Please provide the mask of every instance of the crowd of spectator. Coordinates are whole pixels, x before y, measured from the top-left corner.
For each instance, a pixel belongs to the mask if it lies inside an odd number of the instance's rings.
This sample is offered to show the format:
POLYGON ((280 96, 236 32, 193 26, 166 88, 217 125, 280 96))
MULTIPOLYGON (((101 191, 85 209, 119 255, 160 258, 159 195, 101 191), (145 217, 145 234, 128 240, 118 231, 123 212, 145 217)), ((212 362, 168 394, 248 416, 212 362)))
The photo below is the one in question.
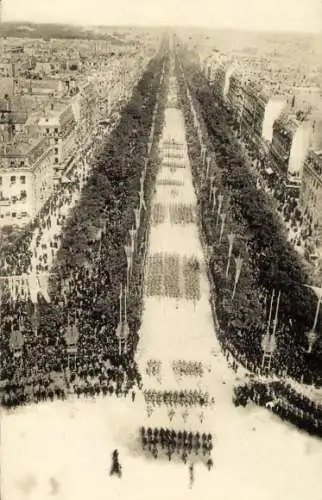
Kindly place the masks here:
MULTIPOLYGON (((270 172, 259 175, 255 157, 253 166, 257 179, 257 187, 247 166, 243 164, 244 156, 225 119, 227 114, 222 102, 214 102, 211 91, 192 63, 187 60, 184 66, 185 75, 178 67, 178 72, 188 134, 189 154, 192 160, 192 168, 200 204, 201 234, 205 250, 211 246, 209 273, 213 293, 210 299, 217 328, 217 336, 230 365, 237 372, 242 366, 251 379, 262 378, 266 380, 279 379, 283 386, 287 386, 290 375, 305 384, 320 383, 320 371, 314 363, 313 356, 307 356, 299 335, 295 336, 295 318, 299 313, 299 308, 294 309, 294 299, 290 299, 294 291, 294 281, 299 280, 298 294, 309 302, 302 292, 304 280, 304 273, 289 245, 284 243, 284 234, 266 196, 255 192, 262 186, 269 194, 274 194, 276 208, 288 218, 295 231, 291 234, 299 244, 308 239, 312 231, 298 210, 296 193, 289 189, 281 182, 274 182, 270 172), (243 255, 242 270, 234 302, 231 290, 234 284, 225 270, 227 264, 228 242, 217 245, 216 230, 213 221, 213 208, 209 202, 209 188, 212 178, 217 189, 227 201, 223 212, 227 214, 225 231, 238 234, 238 240, 247 240, 246 248, 243 248, 242 241, 234 241, 233 250, 236 257, 240 251, 243 255), (289 271, 293 286, 283 293, 283 312, 279 311, 277 330, 278 342, 277 349, 271 353, 270 362, 262 364, 263 354, 262 340, 267 328, 269 305, 273 280, 281 284, 278 258, 285 258, 283 265, 284 279, 289 271), (203 165, 201 144, 205 145, 211 166, 211 172, 207 179, 203 165), (191 91, 186 99, 186 80, 191 91), (292 262, 288 262, 289 256, 294 255, 292 262), (271 231, 276 228, 276 239, 271 231), (266 241, 272 244, 266 249, 266 241), (260 214, 261 209, 263 214, 262 222, 260 214)), ((306 306, 305 319, 311 314, 306 306)))
POLYGON ((252 171, 257 180, 257 188, 263 190, 271 199, 274 204, 276 210, 284 224, 287 234, 288 239, 300 255, 305 256, 314 253, 316 245, 312 237, 313 233, 312 220, 308 213, 302 213, 299 206, 299 188, 291 185, 291 178, 289 182, 276 168, 271 169, 271 163, 267 155, 263 158, 259 159, 253 152, 248 150, 248 141, 244 138, 240 138, 240 144, 242 145, 244 153, 249 158, 249 164, 252 168, 252 171))
POLYGON ((234 401, 235 405, 239 405, 246 406, 249 399, 260 406, 264 406, 284 420, 309 433, 317 436, 322 437, 322 407, 320 404, 313 402, 304 395, 300 395, 288 385, 278 382, 264 383, 257 381, 252 381, 241 386, 237 386, 234 391, 234 401))
POLYGON ((0 371, 0 402, 8 408, 23 404, 64 398, 71 393, 88 396, 103 394, 127 394, 135 383, 140 383, 136 367, 132 361, 130 351, 121 360, 116 343, 107 342, 108 334, 104 315, 97 314, 93 308, 97 294, 97 281, 103 287, 109 284, 103 260, 98 254, 98 243, 95 238, 88 254, 94 265, 89 268, 80 267, 76 273, 64 275, 53 274, 53 264, 60 246, 69 214, 80 198, 82 188, 88 179, 91 167, 104 140, 104 136, 117 126, 120 116, 119 112, 113 114, 115 120, 106 127, 101 126, 92 134, 91 143, 86 145, 72 166, 59 183, 33 223, 32 228, 11 252, 6 252, 0 259, 1 274, 5 276, 17 276, 34 274, 47 276, 46 290, 38 289, 49 299, 48 288, 53 288, 49 304, 38 295, 36 303, 31 300, 32 291, 18 288, 13 296, 5 279, 1 285, 1 307, 0 320, 2 333, 0 341, 1 358, 0 371), (68 335, 70 330, 77 331, 77 350, 68 335))

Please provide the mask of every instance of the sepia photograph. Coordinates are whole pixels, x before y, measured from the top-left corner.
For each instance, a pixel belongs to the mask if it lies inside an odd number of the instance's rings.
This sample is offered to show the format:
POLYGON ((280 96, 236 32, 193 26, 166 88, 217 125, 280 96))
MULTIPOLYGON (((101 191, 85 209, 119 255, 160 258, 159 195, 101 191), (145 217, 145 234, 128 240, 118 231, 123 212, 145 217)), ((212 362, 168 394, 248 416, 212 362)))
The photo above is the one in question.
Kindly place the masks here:
POLYGON ((61 0, 0 0, 0 500, 322 500, 322 2, 318 0, 61 0))

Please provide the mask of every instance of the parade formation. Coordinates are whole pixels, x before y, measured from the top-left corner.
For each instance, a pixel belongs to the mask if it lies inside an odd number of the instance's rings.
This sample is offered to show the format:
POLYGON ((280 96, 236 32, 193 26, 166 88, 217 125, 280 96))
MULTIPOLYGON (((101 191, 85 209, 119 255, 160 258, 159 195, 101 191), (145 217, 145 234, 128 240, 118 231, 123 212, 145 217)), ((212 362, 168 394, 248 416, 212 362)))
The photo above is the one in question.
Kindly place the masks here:
MULTIPOLYGON (((142 383, 147 418, 154 422, 159 422, 159 427, 140 427, 141 446, 144 452, 155 459, 168 458, 169 461, 176 458, 193 469, 195 463, 202 462, 211 470, 213 464, 212 460, 213 438, 212 434, 205 431, 207 420, 204 410, 214 408, 215 398, 209 391, 207 386, 203 388, 205 374, 211 373, 211 366, 192 358, 185 359, 185 355, 192 356, 194 354, 184 347, 185 340, 189 339, 190 329, 186 320, 182 332, 182 349, 171 340, 172 333, 180 327, 178 314, 182 314, 186 304, 193 303, 195 311, 201 298, 201 276, 204 271, 196 230, 196 200, 191 187, 191 176, 178 97, 178 89, 174 74, 175 66, 174 59, 171 59, 168 81, 168 96, 165 111, 165 122, 159 149, 160 167, 156 181, 155 197, 153 202, 151 231, 149 239, 150 251, 147 262, 146 292, 145 307, 138 351, 142 343, 142 360, 138 357, 138 367, 142 366, 143 374, 142 383), (146 358, 149 354, 149 343, 145 344, 145 328, 154 327, 144 316, 151 306, 149 301, 154 301, 154 307, 165 314, 160 320, 164 327, 164 342, 168 343, 172 352, 167 354, 160 352, 158 357, 146 358), (177 245, 171 237, 171 232, 179 228, 183 239, 177 245), (154 238, 163 239, 162 251, 154 252, 154 238), (184 246, 192 231, 194 243, 192 247, 184 246), (166 315, 165 302, 169 308, 170 321, 166 315), (174 314, 170 312, 174 307, 174 314)), ((155 340, 151 336, 151 344, 155 340)))
POLYGON ((185 431, 177 431, 170 429, 146 428, 142 427, 140 431, 142 448, 152 454, 155 459, 159 458, 163 456, 167 456, 169 461, 177 456, 185 464, 189 461, 195 460, 198 456, 211 470, 213 463, 210 457, 213 446, 212 434, 203 432, 200 436, 199 432, 194 433, 185 431))

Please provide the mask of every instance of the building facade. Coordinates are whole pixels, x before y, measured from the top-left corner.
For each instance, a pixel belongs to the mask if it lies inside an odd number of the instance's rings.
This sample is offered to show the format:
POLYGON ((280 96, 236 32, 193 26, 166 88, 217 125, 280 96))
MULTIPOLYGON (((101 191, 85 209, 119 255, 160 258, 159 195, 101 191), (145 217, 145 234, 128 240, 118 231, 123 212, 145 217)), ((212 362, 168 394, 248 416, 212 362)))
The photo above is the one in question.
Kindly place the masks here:
POLYGON ((32 220, 41 208, 52 192, 54 171, 53 166, 53 151, 49 139, 45 137, 38 137, 40 138, 31 140, 20 138, 16 143, 10 144, 2 144, 0 148, 0 225, 14 225, 23 226, 32 220))
POLYGON ((262 130, 262 135, 263 139, 269 143, 273 142, 272 141, 273 135, 273 127, 276 120, 280 117, 282 113, 285 109, 287 107, 288 101, 287 97, 283 96, 273 96, 268 99, 265 108, 264 117, 263 121, 262 130))
POLYGON ((226 92, 226 99, 227 103, 233 110, 237 111, 241 109, 242 101, 243 93, 242 95, 242 90, 241 75, 235 71, 225 77, 229 80, 225 83, 225 87, 228 88, 226 92))
POLYGON ((305 158, 308 152, 309 142, 309 131, 310 125, 305 121, 300 121, 293 115, 286 113, 282 113, 282 116, 274 122, 272 140, 270 147, 270 160, 273 169, 286 178, 289 176, 300 180, 302 173, 303 166, 305 158))
POLYGON ((39 127, 41 128, 43 136, 49 139, 54 153, 54 164, 55 176, 59 177, 66 167, 69 161, 71 161, 76 152, 76 119, 71 104, 55 102, 57 103, 51 103, 50 110, 46 110, 46 115, 39 120, 39 127))
POLYGON ((318 152, 311 150, 307 156, 303 169, 302 180, 299 201, 299 205, 303 214, 310 224, 312 231, 312 237, 320 239, 320 247, 322 244, 322 166, 322 151, 318 152))
POLYGON ((224 66, 222 65, 218 65, 213 71, 213 78, 212 83, 215 95, 217 95, 220 99, 224 98, 225 83, 226 77, 226 71, 224 66))

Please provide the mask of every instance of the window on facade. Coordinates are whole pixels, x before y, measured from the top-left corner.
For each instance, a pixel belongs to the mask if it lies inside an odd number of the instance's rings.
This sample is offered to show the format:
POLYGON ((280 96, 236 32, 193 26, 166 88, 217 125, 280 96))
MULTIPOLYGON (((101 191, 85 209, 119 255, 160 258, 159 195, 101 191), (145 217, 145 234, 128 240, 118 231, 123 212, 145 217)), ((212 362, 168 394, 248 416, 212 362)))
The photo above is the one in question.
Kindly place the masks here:
POLYGON ((56 128, 54 129, 55 133, 58 133, 58 128, 56 128))
POLYGON ((16 176, 11 176, 10 178, 10 182, 11 184, 15 184, 16 180, 16 176))
POLYGON ((57 144, 59 140, 58 138, 55 138, 55 143, 57 144))
POLYGON ((24 166, 24 161, 21 161, 20 164, 20 166, 24 166))
POLYGON ((55 154, 58 154, 59 150, 58 152, 58 148, 55 148, 55 154))
POLYGON ((15 166, 15 161, 11 160, 10 162, 10 166, 13 167, 15 166))
POLYGON ((20 180, 21 184, 25 184, 26 182, 26 177, 24 176, 20 176, 20 180))
POLYGON ((2 185, 2 176, 0 176, 0 185, 2 185))
POLYGON ((55 158, 55 162, 57 165, 58 161, 58 158, 56 156, 55 158))
POLYGON ((17 214, 14 212, 12 214, 13 219, 14 218, 15 218, 17 214))
POLYGON ((48 133, 49 135, 50 130, 48 127, 46 130, 47 135, 48 133))
POLYGON ((21 190, 20 194, 20 198, 23 199, 25 199, 27 197, 27 193, 26 190, 21 190))

